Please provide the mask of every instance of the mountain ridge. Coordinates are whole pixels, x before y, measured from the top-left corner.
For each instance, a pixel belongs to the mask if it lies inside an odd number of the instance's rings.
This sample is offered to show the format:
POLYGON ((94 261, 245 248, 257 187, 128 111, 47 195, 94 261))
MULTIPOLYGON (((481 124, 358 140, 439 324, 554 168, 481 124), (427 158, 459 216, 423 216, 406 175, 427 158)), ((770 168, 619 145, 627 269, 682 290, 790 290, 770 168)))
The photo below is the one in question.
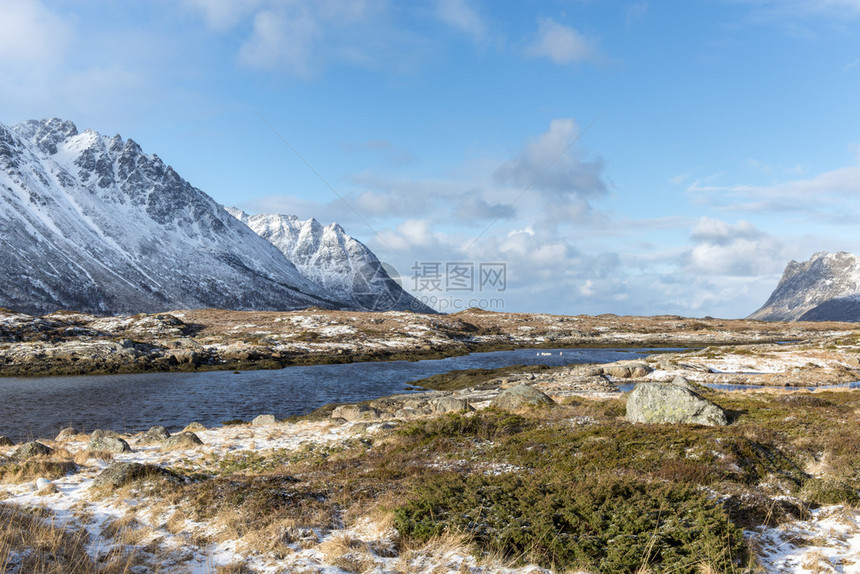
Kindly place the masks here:
POLYGON ((250 215, 235 207, 225 207, 227 211, 277 248, 307 277, 342 299, 366 310, 406 310, 435 314, 434 310, 403 290, 398 281, 390 276, 397 272, 383 264, 368 247, 348 234, 337 222, 324 226, 314 218, 303 220, 294 215, 280 214, 262 214, 250 215))
POLYGON ((769 321, 860 321, 860 258, 852 253, 844 252, 819 252, 812 255, 808 261, 800 262, 792 260, 787 265, 778 285, 763 306, 753 313, 747 318, 769 321))
POLYGON ((214 307, 241 310, 291 310, 314 306, 335 309, 350 307, 341 297, 303 275, 278 249, 228 213, 217 202, 185 180, 155 154, 146 154, 134 140, 105 136, 91 130, 79 131, 73 122, 54 118, 46 120, 33 120, 10 127, 0 123, 0 289, 0 305, 35 315, 65 309, 102 314, 155 312, 173 309, 214 307))

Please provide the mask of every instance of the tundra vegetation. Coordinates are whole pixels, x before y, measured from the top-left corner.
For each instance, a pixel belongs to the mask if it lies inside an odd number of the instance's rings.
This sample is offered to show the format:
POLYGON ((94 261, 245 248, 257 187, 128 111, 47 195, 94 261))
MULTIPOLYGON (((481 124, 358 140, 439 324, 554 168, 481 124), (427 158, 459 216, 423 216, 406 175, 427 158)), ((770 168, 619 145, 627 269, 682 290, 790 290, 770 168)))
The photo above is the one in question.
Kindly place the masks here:
POLYGON ((426 572, 627 572, 732 573, 773 571, 775 552, 790 548, 803 557, 797 571, 850 571, 860 548, 860 391, 844 388, 788 390, 773 387, 730 392, 710 389, 697 383, 803 382, 810 385, 858 380, 858 340, 851 325, 789 345, 738 343, 648 357, 646 369, 628 364, 586 373, 588 368, 477 370, 453 373, 413 384, 447 390, 513 388, 524 381, 555 396, 555 404, 510 411, 480 404, 476 410, 349 421, 333 417, 334 408, 276 423, 232 421, 214 430, 190 425, 185 432, 200 437, 172 447, 152 432, 123 437, 132 452, 91 450, 92 436, 66 431, 28 458, 13 456, 18 446, 0 446, 0 572, 426 572), (608 373, 639 377, 629 381, 670 381, 680 373, 693 380, 691 388, 727 411, 728 425, 634 424, 625 418, 627 394, 605 391, 611 384, 608 373), (839 537, 813 527, 823 511, 842 528, 839 537), (597 385, 593 391, 562 392, 572 377, 597 385), (838 557, 831 550, 839 546, 849 548, 838 557))

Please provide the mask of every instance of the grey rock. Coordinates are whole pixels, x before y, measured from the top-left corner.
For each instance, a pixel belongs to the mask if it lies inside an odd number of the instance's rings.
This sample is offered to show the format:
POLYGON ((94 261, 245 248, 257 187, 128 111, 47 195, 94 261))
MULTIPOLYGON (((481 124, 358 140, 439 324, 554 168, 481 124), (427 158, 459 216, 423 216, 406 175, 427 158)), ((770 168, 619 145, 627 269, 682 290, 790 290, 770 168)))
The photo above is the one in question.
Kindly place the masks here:
POLYGON ((102 436, 91 439, 87 449, 91 451, 118 453, 131 452, 131 447, 124 439, 110 436, 102 436))
POLYGON ((161 426, 153 426, 140 437, 139 442, 144 443, 149 443, 162 442, 171 436, 165 427, 161 426))
POLYGON ((203 356, 196 351, 187 349, 177 349, 169 351, 164 356, 170 361, 180 364, 198 365, 203 361, 203 356))
POLYGON ((97 476, 93 483, 93 487, 100 487, 119 488, 138 480, 153 477, 174 477, 174 475, 165 469, 155 465, 132 462, 117 462, 110 465, 97 476))
POLYGON ((491 406, 502 409, 509 410, 518 410, 527 407, 537 407, 554 405, 555 403, 551 398, 542 392, 526 384, 521 384, 504 390, 491 401, 491 406))
POLYGON ((720 406, 704 398, 697 393, 681 385, 649 382, 637 384, 628 397, 626 411, 626 417, 629 422, 654 424, 667 423, 682 423, 712 426, 723 426, 728 424, 726 413, 720 406))
POLYGON ((269 425, 277 423, 277 420, 274 415, 270 414, 262 414, 254 418, 251 422, 252 426, 262 426, 269 425))
POLYGON ((115 438, 121 438, 119 433, 111 430, 95 429, 90 435, 90 439, 98 439, 106 437, 115 438))
POLYGON ((205 426, 198 422, 192 422, 183 429, 183 432, 189 432, 193 433, 200 432, 207 430, 205 426))
POLYGON ((15 443, 8 437, 4 435, 0 435, 0 446, 13 446, 15 443))
POLYGON ((74 438, 78 435, 77 431, 72 427, 67 427, 60 431, 55 439, 56 442, 64 442, 70 440, 74 438))
POLYGON ((379 420, 381 414, 379 410, 370 407, 366 405, 361 405, 350 404, 337 407, 332 411, 331 418, 342 418, 350 422, 361 421, 374 421, 379 420))
POLYGON ((679 375, 674 378, 671 382, 671 384, 684 388, 692 392, 697 393, 699 392, 699 389, 687 379, 684 377, 679 375))
POLYGON ((11 458, 15 460, 24 460, 36 456, 45 456, 53 453, 53 449, 39 442, 31 441, 32 442, 23 443, 12 453, 11 458))
POLYGON ((474 410, 469 404, 468 400, 464 398, 454 397, 441 397, 430 401, 429 406, 433 413, 436 414, 474 410))
POLYGON ((203 444, 202 440, 193 432, 184 431, 173 435, 162 443, 161 450, 168 450, 192 448, 203 444))
POLYGON ((633 363, 619 363, 605 366, 600 369, 603 374, 616 378, 641 378, 652 372, 653 368, 642 362, 637 362, 633 363))

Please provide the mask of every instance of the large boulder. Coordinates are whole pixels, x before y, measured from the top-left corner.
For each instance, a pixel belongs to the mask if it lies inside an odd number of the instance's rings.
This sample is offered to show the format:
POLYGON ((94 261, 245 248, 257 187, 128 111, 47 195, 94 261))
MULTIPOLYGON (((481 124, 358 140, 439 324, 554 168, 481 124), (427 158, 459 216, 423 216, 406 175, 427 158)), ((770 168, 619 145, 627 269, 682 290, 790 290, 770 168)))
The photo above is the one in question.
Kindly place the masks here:
POLYGON ((11 458, 15 460, 25 460, 32 457, 41 455, 44 456, 49 455, 53 453, 53 449, 39 442, 32 441, 20 445, 12 454, 11 458))
POLYGON ((171 436, 162 443, 161 448, 163 450, 172 450, 193 448, 203 444, 202 440, 193 432, 184 431, 171 436))
POLYGON ((158 443, 167 440, 171 435, 164 426, 157 425, 152 427, 139 438, 138 442, 142 444, 158 443))
POLYGON ((93 483, 93 487, 102 487, 119 488, 134 481, 152 477, 162 476, 169 477, 175 476, 165 469, 151 464, 145 464, 133 462, 118 462, 112 464, 102 471, 95 479, 93 483))
POLYGON ((528 407, 536 407, 554 405, 555 403, 551 398, 544 393, 526 384, 521 384, 504 390, 495 397, 491 402, 492 407, 513 411, 528 407))
POLYGON ((78 432, 72 427, 67 427, 60 431, 55 439, 55 442, 66 442, 74 439, 78 436, 78 432))
POLYGON ((120 434, 112 430, 97 429, 93 430, 89 437, 92 439, 99 439, 105 437, 116 438, 120 438, 120 434))
POLYGON ((468 399, 459 397, 447 396, 433 399, 429 402, 429 406, 432 410, 434 414, 439 414, 451 412, 471 411, 475 409, 470 406, 468 399))
POLYGON ((88 446, 89 451, 117 453, 118 454, 131 451, 132 450, 130 446, 124 439, 110 436, 100 436, 91 440, 88 446))
POLYGON ((683 384, 646 382, 637 384, 627 399, 626 416, 628 421, 636 423, 683 423, 713 426, 723 426, 728 424, 726 413, 720 406, 706 399, 683 384))
POLYGON ((275 416, 271 414, 261 414, 254 418, 251 422, 252 426, 262 426, 271 425, 277 423, 277 420, 275 416))
POLYGON ((381 417, 381 413, 378 409, 362 404, 348 404, 336 407, 332 412, 331 417, 344 419, 349 422, 364 421, 378 421, 381 417))
POLYGON ((639 378, 644 377, 653 371, 653 368, 643 362, 619 362, 614 364, 606 365, 599 369, 604 374, 614 378, 639 378))

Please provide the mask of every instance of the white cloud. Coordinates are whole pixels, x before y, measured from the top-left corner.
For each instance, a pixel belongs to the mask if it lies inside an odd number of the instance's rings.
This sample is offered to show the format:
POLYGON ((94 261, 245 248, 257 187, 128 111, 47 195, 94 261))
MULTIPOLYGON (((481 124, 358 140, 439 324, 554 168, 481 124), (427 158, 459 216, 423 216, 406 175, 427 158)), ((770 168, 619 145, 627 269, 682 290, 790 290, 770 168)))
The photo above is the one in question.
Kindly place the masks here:
POLYGON ((474 221, 504 219, 514 219, 517 213, 514 207, 505 204, 497 203, 491 203, 476 195, 471 195, 458 202, 454 209, 454 217, 460 221, 474 221))
POLYGON ((267 69, 276 69, 282 67, 299 76, 309 76, 312 71, 312 60, 314 44, 323 36, 313 16, 302 6, 290 13, 278 13, 268 10, 260 11, 254 16, 252 37, 240 48, 239 61, 248 66, 267 69))
POLYGON ((595 216, 589 200, 606 194, 607 186, 603 178, 604 164, 601 158, 583 159, 582 154, 572 147, 579 135, 579 129, 572 118, 552 119, 548 131, 527 141, 521 152, 514 158, 504 162, 493 174, 494 181, 498 184, 518 191, 518 196, 514 205, 522 211, 532 207, 537 199, 537 205, 544 223, 550 225, 561 223, 582 221, 595 216))
POLYGON ((560 65, 567 65, 588 62, 599 62, 602 57, 594 42, 573 28, 563 25, 549 18, 543 18, 538 21, 538 31, 536 40, 526 50, 526 55, 532 57, 545 57, 560 65))
POLYGON ((184 0, 185 4, 192 10, 201 14, 208 27, 217 31, 225 31, 235 26, 258 8, 261 3, 261 0, 184 0))
POLYGON ((72 27, 58 15, 46 8, 40 1, 0 0, 0 68, 27 68, 56 65, 61 60, 72 38, 72 27))
POLYGON ((707 217, 701 217, 692 230, 691 237, 693 240, 717 245, 726 245, 737 240, 742 239, 754 240, 762 237, 763 233, 759 231, 748 221, 740 221, 736 224, 732 224, 719 220, 707 217))
POLYGON ((743 221, 733 224, 705 217, 700 219, 690 235, 697 245, 685 255, 687 270, 699 274, 729 276, 760 276, 778 272, 785 264, 788 259, 787 249, 781 241, 758 230, 749 222, 743 221))
POLYGON ((625 16, 625 24, 628 28, 632 26, 646 15, 648 8, 648 1, 641 1, 628 6, 625 16))
POLYGON ((683 183, 689 177, 689 173, 682 173, 684 174, 679 174, 670 178, 669 181, 672 185, 679 185, 683 183))
POLYGON ((443 22, 459 31, 469 35, 476 42, 481 42, 486 39, 487 31, 487 27, 479 13, 464 0, 438 0, 436 12, 438 18, 443 22))
POLYGON ((262 70, 287 73, 305 79, 317 76, 330 64, 343 63, 368 68, 387 66, 395 71, 409 66, 404 61, 410 60, 409 31, 391 24, 392 13, 387 0, 254 0, 245 3, 222 0, 185 0, 185 6, 199 15, 210 29, 220 33, 238 35, 241 43, 237 56, 238 62, 245 66, 262 70))
POLYGON ((806 219, 816 219, 838 223, 856 223, 856 218, 860 213, 860 166, 850 166, 829 171, 807 178, 790 180, 767 186, 746 185, 746 184, 725 186, 705 184, 697 181, 688 187, 688 191, 695 193, 700 200, 708 204, 718 206, 728 211, 745 212, 795 212, 802 213, 806 219))

